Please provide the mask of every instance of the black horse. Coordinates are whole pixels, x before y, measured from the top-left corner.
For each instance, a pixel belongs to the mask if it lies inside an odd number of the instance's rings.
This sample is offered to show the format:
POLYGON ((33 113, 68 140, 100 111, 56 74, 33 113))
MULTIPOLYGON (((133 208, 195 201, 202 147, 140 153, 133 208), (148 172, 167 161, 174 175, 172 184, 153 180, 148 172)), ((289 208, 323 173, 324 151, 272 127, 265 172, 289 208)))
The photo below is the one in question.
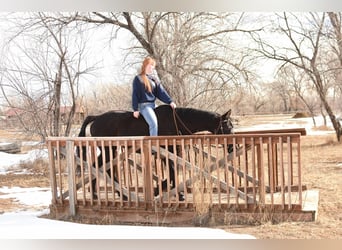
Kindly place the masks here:
MULTIPOLYGON (((190 108, 177 108, 174 110, 168 105, 160 105, 155 110, 158 120, 158 135, 187 135, 203 131, 208 131, 214 134, 229 134, 233 133, 233 126, 230 118, 231 110, 222 115, 216 113, 190 108)), ((133 117, 133 113, 129 111, 111 111, 95 116, 88 116, 84 121, 78 136, 82 137, 86 136, 86 128, 88 124, 92 123, 90 126, 90 135, 94 137, 115 136, 149 136, 149 129, 147 124, 143 117, 141 116, 137 119, 133 117)), ((174 188, 174 177, 173 162, 169 159, 169 172, 171 187, 174 188)), ((109 148, 105 146, 105 159, 106 163, 109 162, 109 148)), ((101 166, 103 165, 102 151, 98 156, 98 165, 101 166)), ((96 185, 96 178, 92 181, 93 193, 96 185)), ((162 186, 163 191, 167 185, 167 182, 163 181, 162 186)), ((228 150, 230 153, 232 150, 232 145, 229 145, 228 150)), ((115 153, 116 149, 114 145, 112 151, 115 153)), ((157 192, 154 195, 158 195, 158 188, 156 188, 157 192)), ((173 151, 171 146, 168 151, 173 151)), ((96 198, 96 193, 92 195, 96 198)), ((108 169, 108 173, 110 176, 110 172, 108 169)))

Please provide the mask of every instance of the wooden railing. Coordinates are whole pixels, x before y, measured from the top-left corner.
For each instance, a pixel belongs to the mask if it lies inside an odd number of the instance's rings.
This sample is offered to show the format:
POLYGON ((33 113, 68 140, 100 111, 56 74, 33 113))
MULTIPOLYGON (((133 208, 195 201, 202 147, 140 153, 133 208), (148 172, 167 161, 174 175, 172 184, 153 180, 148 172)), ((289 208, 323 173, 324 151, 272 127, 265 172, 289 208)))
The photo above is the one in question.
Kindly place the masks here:
POLYGON ((300 209, 302 205, 302 178, 300 148, 300 137, 303 132, 281 133, 266 133, 248 133, 229 135, 201 135, 179 136, 137 137, 48 137, 47 142, 49 154, 52 194, 52 204, 63 204, 67 200, 70 207, 70 213, 75 215, 77 206, 111 207, 116 209, 137 208, 149 209, 174 207, 178 209, 193 209, 204 204, 208 206, 223 209, 235 206, 246 209, 267 206, 283 210, 300 209), (173 168, 175 177, 172 185, 167 180, 171 180, 169 168, 173 168), (105 166, 105 172, 100 163, 109 159, 105 166), (76 148, 80 149, 80 156, 76 156, 76 148), (94 157, 102 150, 102 157, 94 157), (94 186, 90 185, 93 179, 97 180, 94 186), (227 155, 230 146, 233 150, 227 155), (97 197, 93 196, 95 192, 97 197))

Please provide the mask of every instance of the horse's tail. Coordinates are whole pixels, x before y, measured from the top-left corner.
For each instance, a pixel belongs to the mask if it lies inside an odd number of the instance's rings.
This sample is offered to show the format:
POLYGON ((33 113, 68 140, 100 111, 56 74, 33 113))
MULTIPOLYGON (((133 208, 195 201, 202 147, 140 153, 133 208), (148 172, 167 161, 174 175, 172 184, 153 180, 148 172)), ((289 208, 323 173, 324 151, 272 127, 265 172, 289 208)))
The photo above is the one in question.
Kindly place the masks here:
POLYGON ((86 135, 86 128, 88 124, 94 121, 97 117, 98 116, 87 116, 82 125, 78 136, 81 137, 85 137, 86 135))

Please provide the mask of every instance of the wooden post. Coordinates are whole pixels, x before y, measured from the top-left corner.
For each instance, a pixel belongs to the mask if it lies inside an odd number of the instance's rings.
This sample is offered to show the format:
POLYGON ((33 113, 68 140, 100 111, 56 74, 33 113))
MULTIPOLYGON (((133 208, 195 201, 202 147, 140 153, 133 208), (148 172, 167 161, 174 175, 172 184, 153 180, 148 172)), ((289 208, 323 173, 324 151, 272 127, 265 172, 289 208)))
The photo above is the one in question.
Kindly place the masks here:
POLYGON ((75 182, 74 159, 74 142, 70 140, 69 139, 66 143, 66 148, 67 156, 66 158, 68 170, 68 177, 69 197, 69 210, 70 216, 75 216, 76 214, 76 204, 75 189, 76 191, 75 182))
MULTIPOLYGON (((48 139, 47 141, 48 143, 48 147, 49 163, 50 175, 50 179, 52 195, 52 204, 56 204, 57 202, 57 190, 56 173, 55 164, 54 151, 51 144, 53 143, 48 139)), ((57 157, 59 157, 58 155, 57 157)))
POLYGON ((152 191, 152 176, 151 161, 151 157, 149 147, 150 141, 148 140, 144 140, 143 147, 144 160, 145 170, 144 182, 146 193, 146 203, 149 207, 152 203, 153 196, 152 191))
MULTIPOLYGON (((273 146, 272 150, 272 154, 274 170, 273 172, 274 180, 273 178, 274 184, 273 182, 274 188, 275 188, 279 186, 279 181, 278 177, 279 173, 278 164, 278 149, 277 142, 273 142, 272 146, 273 146)), ((276 191, 275 189, 274 191, 276 191)))
POLYGON ((298 139, 297 146, 297 156, 298 172, 298 186, 299 202, 300 206, 302 207, 303 203, 302 198, 302 185, 301 174, 302 176, 301 169, 301 152, 300 147, 301 149, 300 142, 300 134, 298 139))
POLYGON ((263 141, 262 137, 259 137, 259 140, 257 146, 257 160, 258 170, 259 188, 259 195, 260 199, 259 201, 262 206, 266 205, 265 204, 265 187, 264 170, 263 151, 263 141))

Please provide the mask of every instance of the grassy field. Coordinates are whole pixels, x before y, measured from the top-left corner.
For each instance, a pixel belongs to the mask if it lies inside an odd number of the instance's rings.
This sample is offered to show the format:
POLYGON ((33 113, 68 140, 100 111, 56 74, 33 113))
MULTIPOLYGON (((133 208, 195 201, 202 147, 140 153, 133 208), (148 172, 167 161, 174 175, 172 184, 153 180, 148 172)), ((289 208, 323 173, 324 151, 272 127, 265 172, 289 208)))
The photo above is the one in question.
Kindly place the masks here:
MULTIPOLYGON (((255 225, 228 225, 219 227, 230 232, 237 233, 249 234, 261 239, 342 239, 342 191, 341 185, 342 177, 342 144, 337 142, 334 134, 323 134, 318 135, 311 135, 303 136, 301 140, 302 152, 303 183, 310 189, 318 189, 320 196, 318 212, 318 219, 314 222, 285 222, 274 224, 268 221, 255 225)), ((14 174, 0 175, 0 185, 12 187, 16 186, 23 187, 49 187, 49 174, 45 163, 37 163, 36 165, 26 166, 22 168, 30 168, 33 174, 14 174)), ((287 116, 277 116, 277 119, 273 116, 262 117, 258 116, 240 118, 237 126, 243 128, 258 124, 273 122, 281 124, 285 121, 290 122, 294 122, 287 116)), ((0 206, 0 213, 15 210, 23 207, 10 199, 6 200, 2 198, 0 206)), ((12 138, 16 134, 0 130, 0 137, 3 140, 12 138)), ((318 128, 326 130, 330 128, 323 127, 318 128)), ((20 138, 15 139, 20 141, 20 138)))

